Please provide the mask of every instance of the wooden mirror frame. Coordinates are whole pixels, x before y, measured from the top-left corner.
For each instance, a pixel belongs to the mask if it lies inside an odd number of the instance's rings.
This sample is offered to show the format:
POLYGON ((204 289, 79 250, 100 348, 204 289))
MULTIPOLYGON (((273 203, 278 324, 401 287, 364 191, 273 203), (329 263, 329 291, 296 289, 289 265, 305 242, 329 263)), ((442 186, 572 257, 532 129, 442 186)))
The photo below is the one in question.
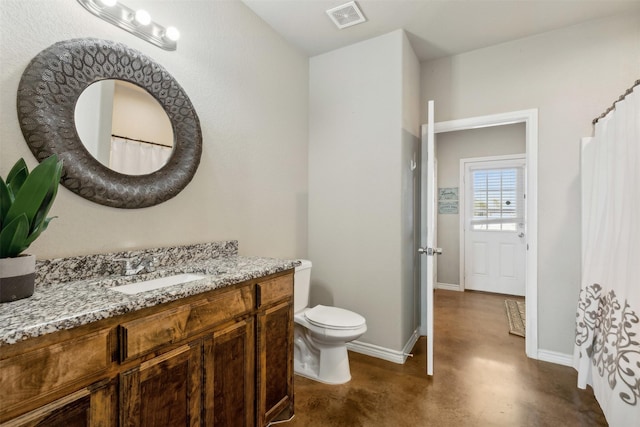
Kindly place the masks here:
POLYGON ((92 38, 85 38, 59 42, 40 52, 26 67, 19 84, 17 102, 19 123, 26 142, 39 162, 56 153, 63 161, 63 172, 61 182, 66 188, 87 199, 106 206, 131 209, 149 207, 163 202, 175 196, 192 180, 200 161, 202 149, 202 136, 198 117, 186 93, 173 77, 160 65, 145 55, 120 43, 92 38), (74 116, 77 98, 92 83, 106 79, 124 80, 142 87, 156 99, 168 115, 174 134, 174 147, 172 155, 161 169, 146 175, 125 175, 114 171, 103 165, 88 152, 77 133, 74 116))

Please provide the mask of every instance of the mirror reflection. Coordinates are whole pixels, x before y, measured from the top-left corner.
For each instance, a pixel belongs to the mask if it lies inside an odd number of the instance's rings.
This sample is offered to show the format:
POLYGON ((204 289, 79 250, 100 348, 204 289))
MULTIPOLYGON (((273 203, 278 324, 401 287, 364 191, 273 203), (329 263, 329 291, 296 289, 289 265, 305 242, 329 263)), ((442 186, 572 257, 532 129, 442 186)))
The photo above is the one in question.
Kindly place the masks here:
POLYGON ((74 118, 78 135, 86 148, 97 160, 114 171, 128 175, 142 175, 152 173, 165 165, 173 150, 174 136, 170 120, 161 105, 144 89, 134 84, 125 81, 111 79, 100 81, 90 85, 81 93, 76 104, 74 118))

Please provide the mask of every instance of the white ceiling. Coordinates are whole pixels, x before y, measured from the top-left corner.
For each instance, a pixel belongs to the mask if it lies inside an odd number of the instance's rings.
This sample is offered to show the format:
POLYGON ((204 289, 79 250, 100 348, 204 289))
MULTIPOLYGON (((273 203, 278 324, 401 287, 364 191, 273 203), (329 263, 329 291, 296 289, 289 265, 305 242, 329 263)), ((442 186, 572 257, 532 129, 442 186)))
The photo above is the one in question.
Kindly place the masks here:
POLYGON ((457 54, 615 14, 635 12, 640 11, 640 0, 619 1, 615 0, 396 0, 358 0, 357 2, 368 21, 339 31, 324 11, 345 3, 350 0, 241 0, 288 41, 310 56, 326 52, 402 28, 406 30, 412 45, 420 61, 457 54))

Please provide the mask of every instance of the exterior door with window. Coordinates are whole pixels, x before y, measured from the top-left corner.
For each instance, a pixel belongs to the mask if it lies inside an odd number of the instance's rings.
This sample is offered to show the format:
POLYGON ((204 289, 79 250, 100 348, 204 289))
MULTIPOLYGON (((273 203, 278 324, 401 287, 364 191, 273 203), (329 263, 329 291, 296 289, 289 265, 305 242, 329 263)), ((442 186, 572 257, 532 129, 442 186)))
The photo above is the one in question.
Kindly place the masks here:
POLYGON ((466 289, 521 296, 525 296, 525 260, 526 256, 525 221, 525 210, 526 195, 524 194, 525 158, 511 156, 498 160, 466 159, 474 161, 464 161, 465 209, 464 225, 465 253, 464 273, 466 289))

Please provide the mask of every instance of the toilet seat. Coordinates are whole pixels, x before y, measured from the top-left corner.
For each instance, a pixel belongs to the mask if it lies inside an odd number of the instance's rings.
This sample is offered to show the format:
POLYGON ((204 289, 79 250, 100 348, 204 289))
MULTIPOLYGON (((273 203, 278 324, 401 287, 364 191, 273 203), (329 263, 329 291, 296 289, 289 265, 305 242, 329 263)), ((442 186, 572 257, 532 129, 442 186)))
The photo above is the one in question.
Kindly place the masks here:
POLYGON ((305 311, 304 315, 307 321, 313 325, 327 329, 344 330, 348 330, 362 327, 366 321, 364 317, 356 313, 342 308, 319 305, 305 311))

